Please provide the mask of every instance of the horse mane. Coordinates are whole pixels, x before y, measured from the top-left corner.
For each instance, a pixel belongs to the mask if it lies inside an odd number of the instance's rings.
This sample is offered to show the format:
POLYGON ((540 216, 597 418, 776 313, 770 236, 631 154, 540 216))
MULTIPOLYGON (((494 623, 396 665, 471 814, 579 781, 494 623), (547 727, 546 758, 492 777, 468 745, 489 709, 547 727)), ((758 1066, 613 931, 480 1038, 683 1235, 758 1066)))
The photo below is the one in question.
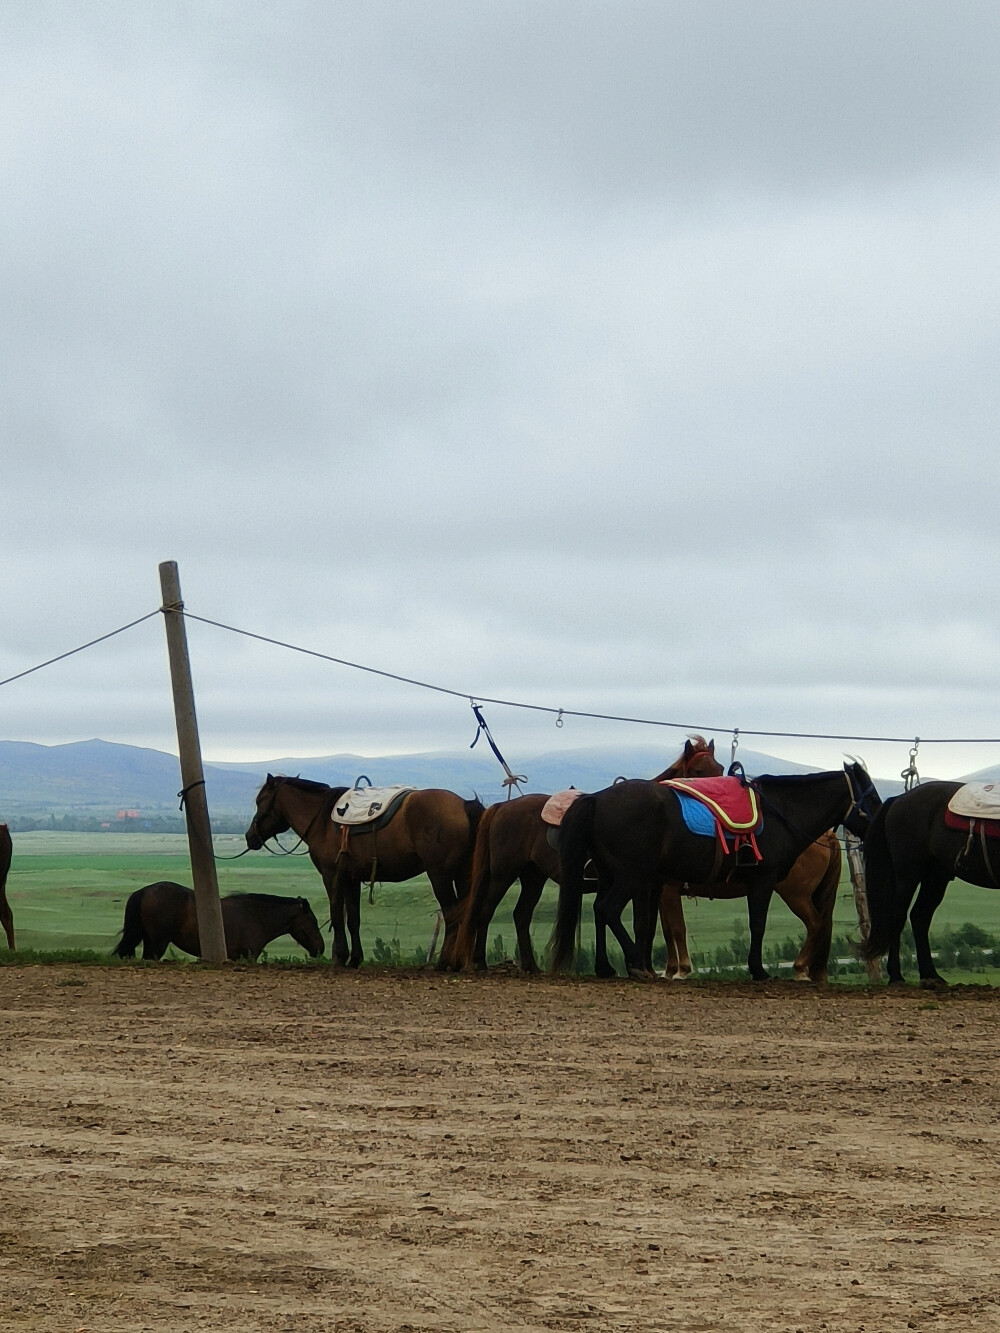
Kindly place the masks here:
POLYGON ((810 771, 799 774, 758 774, 747 780, 752 784, 762 780, 772 784, 788 786, 794 786, 800 783, 803 778, 811 778, 843 776, 844 769, 834 770, 810 771))
POLYGON ((317 792, 323 792, 331 790, 330 785, 322 782, 316 781, 298 776, 280 775, 274 775, 272 780, 276 783, 289 784, 301 790, 317 792))

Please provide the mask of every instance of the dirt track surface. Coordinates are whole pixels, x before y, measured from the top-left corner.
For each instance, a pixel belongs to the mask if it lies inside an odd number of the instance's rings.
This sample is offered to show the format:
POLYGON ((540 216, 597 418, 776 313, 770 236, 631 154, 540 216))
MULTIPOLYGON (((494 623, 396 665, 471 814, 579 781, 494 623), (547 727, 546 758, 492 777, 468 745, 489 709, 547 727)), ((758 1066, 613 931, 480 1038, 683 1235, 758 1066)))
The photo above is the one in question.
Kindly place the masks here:
POLYGON ((34 1332, 209 1329, 368 1332, 423 1330, 954 1330, 1000 1328, 997 1053, 1000 994, 816 991, 789 983, 762 988, 463 978, 388 972, 0 968, 0 1327, 34 1332))

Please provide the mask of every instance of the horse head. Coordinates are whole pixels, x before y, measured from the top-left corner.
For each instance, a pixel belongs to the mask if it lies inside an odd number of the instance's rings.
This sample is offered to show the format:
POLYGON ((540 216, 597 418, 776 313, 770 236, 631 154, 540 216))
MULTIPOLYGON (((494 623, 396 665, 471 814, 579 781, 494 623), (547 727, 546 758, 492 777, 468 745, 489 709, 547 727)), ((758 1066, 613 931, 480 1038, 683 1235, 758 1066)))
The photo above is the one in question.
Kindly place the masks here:
POLYGON ((289 829, 290 823, 282 811, 278 810, 278 795, 285 778, 268 774, 256 798, 256 812, 245 834, 245 840, 249 849, 259 851, 269 839, 289 829))
POLYGON ((686 777, 708 777, 719 776, 724 772, 723 767, 715 758, 714 739, 710 741, 699 735, 693 735, 685 741, 684 751, 680 760, 681 768, 679 776, 686 777))
POLYGON ((306 949, 311 957, 320 957, 324 951, 324 944, 317 919, 309 902, 303 896, 293 900, 294 911, 288 926, 288 932, 296 942, 306 949))
POLYGON ((857 837, 864 839, 872 821, 882 805, 881 799, 863 763, 856 759, 844 763, 844 768, 851 794, 851 804, 843 820, 844 827, 857 837))

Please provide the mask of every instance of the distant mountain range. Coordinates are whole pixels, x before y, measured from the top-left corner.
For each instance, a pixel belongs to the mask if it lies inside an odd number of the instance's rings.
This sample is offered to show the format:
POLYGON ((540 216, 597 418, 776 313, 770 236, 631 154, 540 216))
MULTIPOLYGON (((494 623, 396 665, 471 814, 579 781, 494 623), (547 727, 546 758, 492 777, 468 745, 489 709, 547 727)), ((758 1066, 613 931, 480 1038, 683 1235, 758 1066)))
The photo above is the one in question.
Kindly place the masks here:
MULTIPOLYGON (((123 810, 135 810, 145 817, 177 813, 180 778, 178 757, 166 752, 96 740, 47 747, 29 742, 0 741, 0 820, 14 815, 85 814, 103 818, 123 810)), ((362 773, 376 785, 411 784, 417 787, 445 787, 467 796, 477 794, 488 804, 504 798, 503 771, 489 752, 478 750, 367 757, 349 754, 302 758, 290 757, 242 763, 205 764, 207 794, 211 815, 248 821, 259 788, 268 772, 303 776, 332 785, 352 785, 362 773)), ((552 792, 571 786, 596 791, 620 776, 653 776, 680 752, 680 744, 659 752, 648 747, 588 748, 538 754, 518 761, 517 770, 528 775, 522 791, 552 792)), ((741 747, 739 755, 749 775, 807 773, 809 768, 741 747)), ((877 780, 883 796, 901 790, 899 781, 877 780)), ((972 776, 985 780, 1000 777, 1000 769, 988 769, 972 776)), ((728 757, 723 747, 720 762, 728 757)))

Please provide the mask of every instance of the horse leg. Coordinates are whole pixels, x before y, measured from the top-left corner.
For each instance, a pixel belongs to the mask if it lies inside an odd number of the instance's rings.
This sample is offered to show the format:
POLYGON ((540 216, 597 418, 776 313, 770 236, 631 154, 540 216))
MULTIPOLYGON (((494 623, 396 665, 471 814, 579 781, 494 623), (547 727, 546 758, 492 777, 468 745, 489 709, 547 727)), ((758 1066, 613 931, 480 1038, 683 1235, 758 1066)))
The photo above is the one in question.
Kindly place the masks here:
MULTIPOLYGON (((513 875, 509 880, 505 874, 496 875, 495 871, 490 884, 486 903, 480 914, 477 922, 473 958, 473 966, 476 971, 484 971, 488 969, 487 959, 488 937, 489 927, 497 909, 513 882, 513 875)), ((518 912, 514 912, 516 926, 518 912)), ((519 948, 521 943, 519 931, 518 936, 519 948)))
POLYGON ((826 981, 830 939, 827 931, 825 956, 823 956, 823 935, 827 924, 815 909, 810 898, 795 901, 785 898, 786 904, 802 922, 806 930, 806 937, 793 963, 794 980, 821 984, 826 981))
POLYGON ((345 965, 353 969, 360 968, 364 958, 360 930, 361 879, 356 877, 347 878, 346 874, 340 877, 339 886, 343 895, 343 909, 347 931, 350 936, 350 952, 345 965))
MULTIPOLYGON (((605 928, 609 928, 623 953, 627 974, 637 979, 649 979, 650 973, 646 970, 644 953, 641 946, 629 936, 620 918, 629 897, 614 882, 608 889, 599 888, 595 898, 594 910, 595 922, 599 942, 605 928)), ((632 896, 634 925, 638 934, 642 922, 648 919, 650 894, 658 902, 659 884, 645 884, 635 879, 632 896)), ((604 975, 613 975, 605 952, 604 959, 610 971, 604 975)))
POLYGON ((168 936, 155 937, 148 934, 144 928, 142 944, 142 960, 161 960, 171 942, 168 936))
POLYGON ((455 965, 454 959, 455 947, 459 924, 458 899, 452 878, 443 871, 428 872, 428 876, 443 918, 445 929, 445 934, 438 961, 434 966, 437 971, 451 970, 455 965))
MULTIPOLYGON (((898 914, 898 924, 894 924, 892 937, 888 948, 886 961, 887 981, 888 985, 901 985, 905 983, 900 960, 900 940, 911 901, 920 881, 919 871, 912 866, 906 866, 901 869, 897 867, 896 874, 895 910, 898 914)), ((944 891, 943 886, 940 895, 932 908, 927 920, 929 925, 930 916, 940 901, 944 891)), ((927 954, 929 962, 929 944, 927 954)))
POLYGON ((772 885, 762 885, 748 890, 747 898, 750 941, 747 963, 751 978, 755 981, 763 981, 771 979, 762 962, 762 947, 769 906, 773 891, 772 885))
POLYGON ((617 976, 617 972, 610 962, 607 951, 607 942, 606 923, 603 910, 598 908, 602 900, 603 889, 599 886, 595 894, 593 910, 595 925, 595 976, 605 979, 617 976))
POLYGON ((687 944, 686 927, 679 885, 669 881, 662 889, 659 902, 659 916, 667 948, 666 976, 675 979, 683 979, 690 975, 692 966, 687 944))
POLYGON ((0 890, 0 923, 3 927, 6 936, 8 949, 14 952, 15 948, 15 941, 12 911, 4 893, 0 890))
POLYGON ((930 948, 929 931, 931 921, 944 896, 949 880, 945 875, 927 873, 923 878, 919 892, 910 913, 910 919, 915 944, 920 984, 925 987, 942 987, 948 984, 934 966, 930 948))
POLYGON ((642 960, 644 973, 650 977, 657 976, 653 967, 652 957, 661 891, 640 899, 633 899, 633 920, 635 931, 637 949, 642 960))
POLYGON ((327 893, 330 910, 330 924, 333 935, 332 956, 334 963, 341 966, 346 966, 348 961, 348 946, 345 925, 345 901, 340 870, 336 868, 331 872, 325 873, 321 876, 327 893))
POLYGON ((534 953, 530 932, 530 927, 533 913, 540 899, 547 876, 535 867, 528 867, 523 870, 520 876, 521 890, 513 912, 513 917, 517 938, 518 961, 522 971, 528 974, 536 974, 539 970, 534 953))

